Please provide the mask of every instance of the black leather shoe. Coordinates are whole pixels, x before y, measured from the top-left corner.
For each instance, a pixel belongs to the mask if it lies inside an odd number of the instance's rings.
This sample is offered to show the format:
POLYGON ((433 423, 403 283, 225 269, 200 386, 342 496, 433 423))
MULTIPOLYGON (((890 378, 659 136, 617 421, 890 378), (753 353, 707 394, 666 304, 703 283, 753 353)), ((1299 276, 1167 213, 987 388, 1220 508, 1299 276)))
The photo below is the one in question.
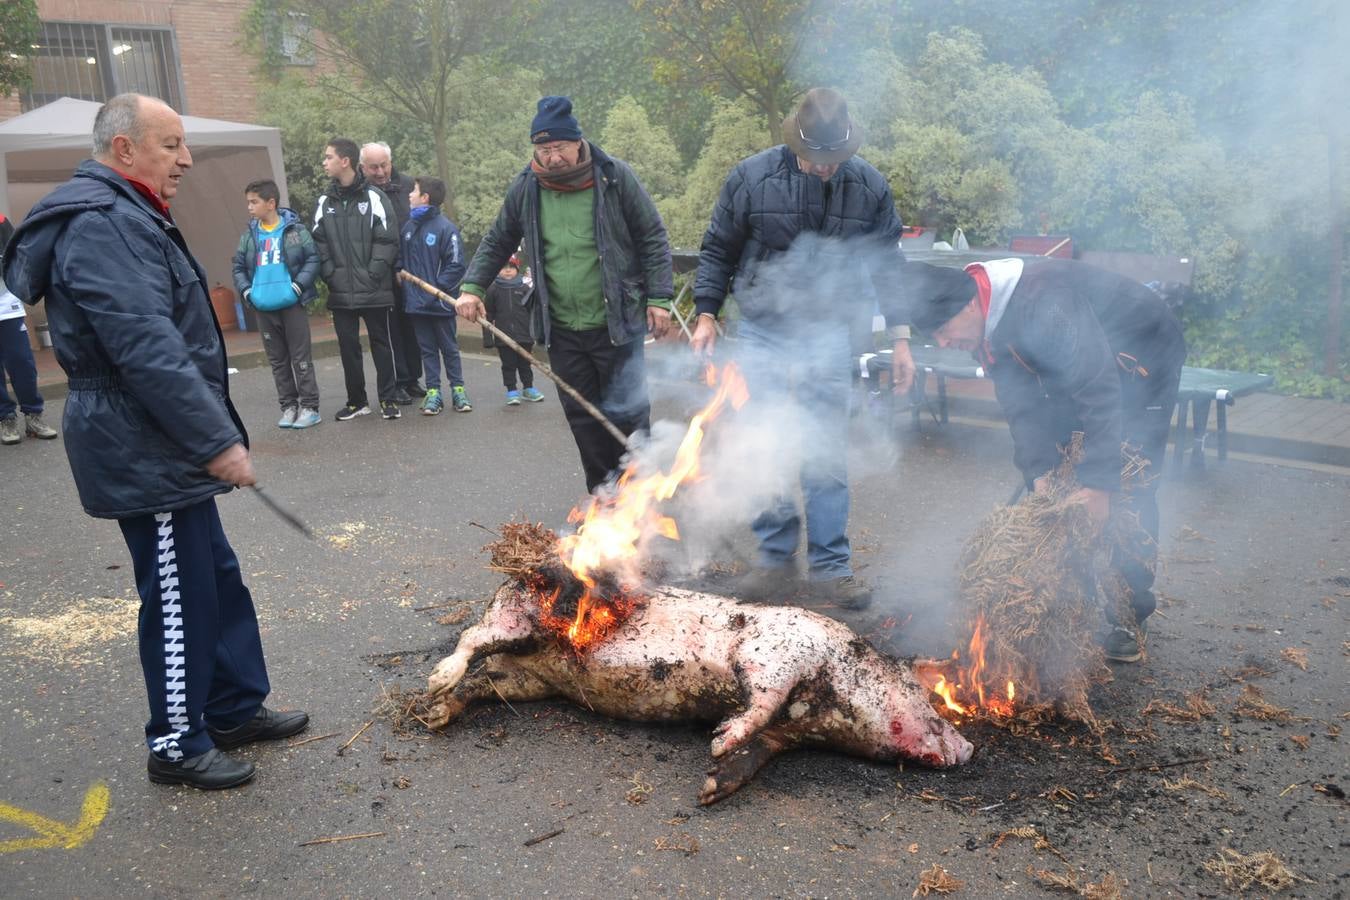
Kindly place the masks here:
POLYGON ((218 730, 208 725, 206 731, 218 748, 227 750, 250 742, 282 739, 293 735, 303 730, 307 726, 309 718, 307 713, 300 711, 275 712, 261 705, 259 710, 251 720, 231 730, 218 730))
POLYGON ((414 381, 403 386, 407 393, 413 397, 419 399, 425 397, 427 393, 426 389, 422 387, 418 381, 414 381))
POLYGON ((395 391, 392 398, 394 402, 400 405, 411 405, 414 401, 412 396, 406 388, 398 387, 395 391))
POLYGON ((176 762, 164 760, 151 753, 146 764, 150 782, 162 784, 183 784, 206 790, 228 789, 246 783, 254 777, 255 767, 252 763, 236 760, 214 748, 205 753, 176 762))

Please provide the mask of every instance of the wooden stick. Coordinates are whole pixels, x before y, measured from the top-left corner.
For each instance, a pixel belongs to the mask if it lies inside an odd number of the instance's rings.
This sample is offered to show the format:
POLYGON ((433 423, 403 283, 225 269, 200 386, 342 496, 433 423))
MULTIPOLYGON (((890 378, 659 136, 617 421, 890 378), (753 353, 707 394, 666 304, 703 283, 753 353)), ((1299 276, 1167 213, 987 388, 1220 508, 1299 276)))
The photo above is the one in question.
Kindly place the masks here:
POLYGON ((339 734, 337 732, 306 738, 302 740, 286 744, 286 747, 291 748, 298 747, 308 743, 335 737, 339 734))
POLYGON ((1142 765, 1116 768, 1108 770, 1107 774, 1113 774, 1148 771, 1215 761, 1218 757, 1198 757, 1196 758, 1164 763, 1153 763, 1142 765))
POLYGON ((340 755, 348 748, 373 724, 373 719, 365 723, 351 738, 338 749, 337 753, 340 755))
MULTIPOLYGON (((545 363, 535 358, 518 343, 485 318, 480 318, 479 323, 489 330, 495 338, 516 352, 530 364, 551 380, 609 432, 622 445, 627 446, 628 437, 609 420, 602 412, 559 376, 545 363)), ((398 277, 415 285, 424 291, 453 306, 455 302, 453 298, 416 276, 401 270, 398 277)))
POLYGON ((387 833, 382 831, 380 832, 374 832, 341 836, 326 837, 303 842, 298 845, 302 847, 348 841, 383 836, 387 833))
POLYGON ((522 846, 529 847, 541 843, 552 838, 560 835, 565 832, 565 828, 560 828, 553 831, 529 839, 524 842, 522 846))

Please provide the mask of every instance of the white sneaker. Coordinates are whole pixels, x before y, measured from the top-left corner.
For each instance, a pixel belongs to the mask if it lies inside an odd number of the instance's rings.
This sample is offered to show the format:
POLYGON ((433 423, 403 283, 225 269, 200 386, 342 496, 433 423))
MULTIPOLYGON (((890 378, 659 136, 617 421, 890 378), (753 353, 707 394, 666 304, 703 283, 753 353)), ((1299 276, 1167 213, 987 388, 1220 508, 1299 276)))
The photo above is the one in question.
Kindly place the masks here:
POLYGON ((293 424, 291 427, 295 429, 302 429, 314 426, 321 422, 321 417, 315 408, 302 407, 297 415, 293 424))
POLYGON ((292 428, 295 424, 297 416, 297 409, 294 407, 286 407, 283 411, 282 415, 277 425, 282 428, 292 428))

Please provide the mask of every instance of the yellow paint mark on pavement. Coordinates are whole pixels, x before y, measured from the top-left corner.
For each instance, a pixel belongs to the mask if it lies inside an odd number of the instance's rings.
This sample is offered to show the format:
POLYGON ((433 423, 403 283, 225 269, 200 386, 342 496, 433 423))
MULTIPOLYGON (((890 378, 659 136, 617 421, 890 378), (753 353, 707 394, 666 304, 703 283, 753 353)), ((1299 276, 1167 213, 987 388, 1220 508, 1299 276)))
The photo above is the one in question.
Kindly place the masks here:
POLYGON ((36 849, 75 849, 87 843, 94 835, 109 810, 110 796, 106 783, 96 782, 86 793, 78 821, 73 825, 0 802, 0 820, 9 821, 35 832, 39 837, 0 841, 0 854, 36 849))

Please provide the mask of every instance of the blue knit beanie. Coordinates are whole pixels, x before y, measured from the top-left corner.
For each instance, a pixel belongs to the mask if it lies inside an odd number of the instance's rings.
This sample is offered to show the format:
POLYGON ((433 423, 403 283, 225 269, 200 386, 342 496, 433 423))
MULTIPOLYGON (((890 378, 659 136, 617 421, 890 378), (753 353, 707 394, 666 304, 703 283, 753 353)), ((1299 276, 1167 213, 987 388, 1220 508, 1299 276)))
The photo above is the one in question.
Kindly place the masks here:
POLYGON ((582 139, 582 133, 578 123, 572 112, 572 101, 567 96, 548 96, 539 100, 537 111, 531 126, 531 142, 537 144, 558 141, 576 141, 582 139))

